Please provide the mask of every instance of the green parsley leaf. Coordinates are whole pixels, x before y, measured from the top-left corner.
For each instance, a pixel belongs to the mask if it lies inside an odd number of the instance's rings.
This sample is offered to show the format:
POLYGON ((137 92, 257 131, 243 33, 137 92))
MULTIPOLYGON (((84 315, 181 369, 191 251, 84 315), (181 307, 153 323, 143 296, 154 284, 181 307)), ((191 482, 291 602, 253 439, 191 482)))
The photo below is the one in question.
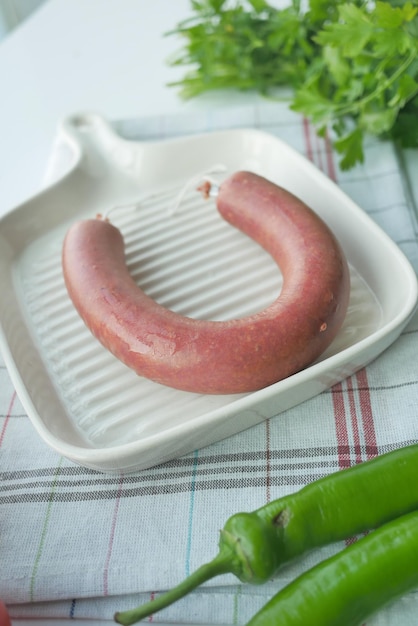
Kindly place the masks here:
POLYGON ((255 90, 267 96, 282 86, 292 89, 291 108, 308 117, 317 127, 318 132, 324 133, 326 126, 333 128, 336 135, 335 146, 341 156, 341 167, 352 167, 364 158, 362 144, 365 133, 392 139, 403 145, 418 145, 418 0, 305 0, 291 0, 285 8, 275 8, 266 0, 190 0, 194 16, 179 24, 171 34, 181 35, 184 47, 169 60, 171 65, 186 67, 185 77, 176 83, 184 97, 190 98, 211 90, 222 89, 255 90))
POLYGON ((326 45, 323 49, 323 56, 325 64, 337 85, 346 85, 349 80, 350 82, 351 74, 351 69, 349 64, 343 54, 340 48, 326 45))
POLYGON ((364 162, 363 141, 363 131, 358 127, 344 136, 334 140, 334 147, 336 148, 337 152, 343 155, 343 157, 340 162, 341 169, 346 170, 351 169, 355 164, 364 162))
POLYGON ((297 91, 290 106, 292 110, 302 113, 311 119, 313 123, 323 125, 333 120, 335 106, 334 108, 334 103, 323 96, 318 85, 318 81, 314 81, 305 85, 297 91))
POLYGON ((339 48, 345 57, 353 57, 362 52, 373 36, 374 26, 367 13, 352 4, 345 4, 339 7, 339 21, 331 24, 325 24, 324 29, 315 37, 315 41, 322 46, 330 45, 339 48))
POLYGON ((389 102, 389 106, 393 106, 404 107, 407 102, 415 96, 418 92, 418 83, 411 75, 405 74, 400 77, 398 84, 397 89, 393 97, 389 102))
POLYGON ((361 128, 370 133, 377 135, 381 135, 390 130, 394 123, 398 113, 397 109, 392 108, 388 108, 384 110, 370 111, 364 111, 359 117, 359 124, 361 128))
POLYGON ((392 7, 389 3, 380 1, 381 2, 376 2, 376 5, 374 13, 375 21, 374 19, 376 25, 384 29, 395 30, 399 28, 402 24, 405 18, 402 9, 398 8, 392 7))

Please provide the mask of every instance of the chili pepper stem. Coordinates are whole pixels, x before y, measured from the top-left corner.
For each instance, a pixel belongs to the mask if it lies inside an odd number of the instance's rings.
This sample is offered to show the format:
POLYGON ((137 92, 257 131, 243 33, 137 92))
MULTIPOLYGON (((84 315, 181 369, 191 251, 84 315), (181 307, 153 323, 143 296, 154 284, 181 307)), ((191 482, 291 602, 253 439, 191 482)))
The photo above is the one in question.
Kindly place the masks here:
POLYGON ((125 626, 129 626, 148 616, 155 613, 168 606, 180 599, 208 580, 219 575, 231 572, 231 555, 221 551, 212 561, 203 565, 175 587, 151 601, 131 610, 115 613, 114 618, 116 622, 125 626))

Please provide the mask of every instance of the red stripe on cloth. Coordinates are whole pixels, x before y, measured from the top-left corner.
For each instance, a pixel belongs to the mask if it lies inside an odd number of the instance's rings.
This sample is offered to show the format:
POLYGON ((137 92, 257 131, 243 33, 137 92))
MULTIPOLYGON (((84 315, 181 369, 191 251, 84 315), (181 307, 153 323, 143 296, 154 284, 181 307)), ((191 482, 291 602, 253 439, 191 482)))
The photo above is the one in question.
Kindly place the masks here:
MULTIPOLYGON (((338 463, 341 470, 352 465, 350 457, 350 448, 345 405, 343 384, 339 383, 334 388, 336 392, 333 395, 334 415, 337 439, 338 459, 338 463)), ((346 381, 348 396, 348 403, 353 437, 356 456, 356 461, 361 460, 360 456, 360 437, 353 388, 351 378, 346 381)), ((327 130, 324 139, 326 162, 326 173, 331 180, 337 183, 337 175, 335 165, 332 145, 327 130)))
POLYGON ((317 133, 315 131, 314 135, 315 149, 315 153, 317 157, 318 162, 318 166, 321 171, 325 171, 324 168, 324 163, 322 157, 322 152, 320 139, 317 133))
MULTIPOLYGON (((338 459, 338 467, 342 469, 350 466, 349 442, 344 397, 344 393, 342 384, 338 382, 333 388, 332 396, 337 443, 338 459)), ((303 125, 306 153, 309 159, 314 163, 314 156, 311 139, 310 128, 310 124, 307 118, 303 118, 303 125)), ((330 168, 330 158, 328 154, 329 147, 326 141, 325 145, 326 149, 328 171, 330 168)), ((316 143, 317 153, 320 154, 318 137, 316 133, 316 143)), ((319 164, 322 170, 324 165, 322 159, 318 156, 319 160, 319 164)))
POLYGON ((2 445, 5 435, 6 431, 11 415, 14 403, 16 399, 16 394, 15 390, 12 394, 6 414, 5 420, 2 428, 0 434, 0 446, 2 445))
POLYGON ((353 388, 353 381, 352 377, 347 379, 347 383, 348 400, 350 412, 351 424, 354 445, 355 461, 356 464, 360 463, 362 459, 360 438, 360 434, 356 407, 355 396, 353 388))
POLYGON ((377 439, 371 402, 370 390, 368 382, 367 371, 365 367, 356 374, 358 389, 360 408, 362 416, 364 435, 366 447, 366 458, 369 459, 375 457, 378 453, 377 439))
POLYGON ((103 579, 103 595, 108 597, 109 593, 108 582, 109 567, 113 546, 115 534, 117 519, 119 508, 121 496, 122 487, 123 483, 123 476, 121 476, 117 490, 115 503, 110 532, 108 547, 104 566, 103 579))
POLYGON ((337 182, 337 169, 335 163, 333 147, 328 131, 325 132, 324 141, 324 147, 321 147, 320 139, 316 131, 311 126, 307 118, 303 118, 303 127, 305 143, 305 152, 310 161, 316 164, 319 169, 329 176, 329 178, 335 182, 337 182), (315 146, 313 147, 311 136, 312 131, 314 134, 314 140, 315 146), (325 151, 325 163, 323 162, 322 155, 325 151), (314 162, 316 157, 317 163, 314 162))
MULTIPOLYGON (((376 434, 372 410, 370 392, 368 382, 366 369, 364 368, 356 374, 356 378, 363 433, 366 451, 366 458, 368 459, 377 455, 378 451, 376 434)), ((358 419, 354 397, 352 380, 350 377, 347 381, 352 428, 355 450, 355 459, 356 463, 361 462, 362 458, 360 444, 359 426, 358 419)), ((327 170, 328 176, 335 182, 337 182, 337 169, 335 163, 333 146, 328 131, 325 132, 325 143, 327 170)))
POLYGON ((338 464, 340 469, 343 469, 351 465, 349 457, 349 444, 344 397, 342 383, 337 383, 333 388, 332 398, 333 402, 334 416, 336 432, 338 457, 338 464))
POLYGON ((309 121, 305 118, 303 118, 303 127, 305 144, 306 154, 309 160, 313 162, 314 161, 311 141, 310 134, 310 126, 309 121))
MULTIPOLYGON (((339 383, 334 386, 333 401, 337 441, 338 457, 339 468, 344 469, 352 466, 347 421, 343 383, 339 383)), ((351 430, 354 444, 355 456, 355 463, 359 463, 362 459, 361 452, 359 422, 356 407, 355 394, 352 377, 350 377, 344 382, 346 388, 351 426, 351 430)), ((348 546, 354 543, 358 540, 358 536, 350 536, 345 541, 345 545, 348 546)))
POLYGON ((327 165, 327 173, 331 180, 337 183, 337 171, 335 165, 334 158, 334 154, 331 141, 329 136, 328 131, 326 131, 325 138, 326 159, 327 165))

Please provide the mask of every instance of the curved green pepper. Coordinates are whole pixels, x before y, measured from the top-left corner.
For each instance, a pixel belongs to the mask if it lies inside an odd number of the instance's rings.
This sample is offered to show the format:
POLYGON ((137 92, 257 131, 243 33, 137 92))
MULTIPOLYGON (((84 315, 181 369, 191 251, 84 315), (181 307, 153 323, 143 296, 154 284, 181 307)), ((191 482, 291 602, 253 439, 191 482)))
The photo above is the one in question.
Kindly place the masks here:
POLYGON ((279 592, 248 622, 247 626, 314 626, 357 626, 384 606, 418 586, 418 512, 413 512, 387 523, 367 536, 359 540, 332 557, 323 561, 297 578, 279 592))
POLYGON ((209 563, 203 565, 180 584, 152 601, 132 610, 116 613, 114 621, 127 626, 170 605, 206 581, 220 574, 231 573, 244 582, 260 584, 270 580, 285 563, 309 550, 351 537, 362 532, 379 527, 386 522, 418 508, 418 489, 415 482, 418 471, 418 443, 380 456, 350 468, 333 473, 306 486, 297 493, 285 496, 249 513, 239 513, 229 518, 220 534, 218 555, 209 563))

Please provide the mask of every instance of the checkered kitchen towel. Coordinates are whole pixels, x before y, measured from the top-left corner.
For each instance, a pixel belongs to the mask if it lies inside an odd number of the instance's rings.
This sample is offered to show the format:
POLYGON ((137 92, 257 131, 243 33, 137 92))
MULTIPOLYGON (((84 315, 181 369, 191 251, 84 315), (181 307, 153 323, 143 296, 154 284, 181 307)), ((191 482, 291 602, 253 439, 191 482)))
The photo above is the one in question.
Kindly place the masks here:
MULTIPOLYGON (((112 619, 114 610, 129 608, 172 586, 215 555, 219 530, 229 515, 237 511, 254 509, 323 475, 418 440, 418 319, 416 315, 396 343, 365 369, 313 399, 240 434, 162 465, 130 475, 110 476, 80 467, 54 453, 36 434, 15 393, 4 365, 0 360, 0 595, 10 606, 12 616, 112 619)), ((344 189, 396 242, 418 271, 418 243, 416 218, 408 198, 393 145, 369 140, 365 165, 343 174, 328 140, 318 138, 305 120, 273 102, 252 106, 117 123, 120 132, 130 138, 150 139, 234 127, 257 127, 281 137, 312 160, 344 189)), ((312 553, 297 564, 286 567, 276 581, 258 588, 240 584, 231 576, 220 577, 155 617, 151 621, 190 624, 244 624, 278 588, 300 571, 342 547, 334 546, 312 553)), ((371 626, 415 623, 418 612, 418 594, 411 594, 367 623, 371 626)))

